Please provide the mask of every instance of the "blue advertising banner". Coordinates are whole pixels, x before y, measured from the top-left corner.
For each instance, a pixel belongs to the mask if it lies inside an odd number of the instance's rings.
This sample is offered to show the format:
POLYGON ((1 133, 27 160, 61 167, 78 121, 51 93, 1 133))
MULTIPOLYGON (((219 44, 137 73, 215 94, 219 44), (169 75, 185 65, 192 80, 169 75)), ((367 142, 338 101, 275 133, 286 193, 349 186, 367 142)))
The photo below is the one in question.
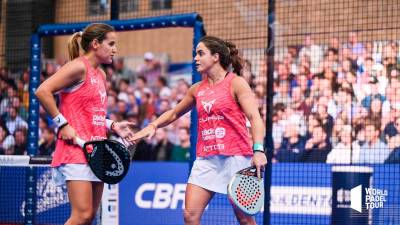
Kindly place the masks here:
POLYGON ((168 225, 183 224, 182 215, 182 211, 186 184, 188 176, 188 163, 168 163, 133 163, 127 175, 119 185, 119 221, 120 225, 125 224, 131 224, 152 225, 163 224, 168 225))
POLYGON ((366 201, 366 195, 362 188, 370 188, 371 182, 371 176, 373 172, 372 167, 362 166, 332 166, 332 204, 331 225, 339 225, 343 224, 356 225, 365 225, 369 224, 369 217, 370 213, 365 204, 361 204, 366 201))
MULTIPOLYGON (((70 207, 65 186, 57 188, 51 180, 51 170, 47 167, 37 167, 36 170, 37 177, 36 190, 36 214, 34 217, 34 224, 50 224, 55 225, 60 224, 64 224, 70 214, 70 207)), ((26 182, 27 182, 26 171, 27 167, 0 167, 0 224, 24 224, 26 201, 25 202, 26 182)))
MULTIPOLYGON (((119 185, 119 225, 125 224, 156 225, 177 225, 184 224, 183 219, 183 210, 186 184, 188 177, 189 171, 187 163, 169 163, 133 163, 131 168, 127 176, 119 185)), ((204 224, 233 224, 236 220, 231 206, 225 195, 217 194, 210 203, 205 212, 202 219, 204 224)), ((261 214, 256 218, 260 225, 261 218, 261 214)))
MULTIPOLYGON (((363 214, 368 209, 368 223, 384 225, 400 224, 400 165, 367 165, 373 169, 370 180, 370 186, 357 182, 353 179, 340 176, 336 178, 332 175, 333 169, 331 165, 323 164, 316 164, 282 163, 273 165, 271 195, 271 225, 290 224, 327 225, 331 223, 332 207, 332 192, 336 190, 336 207, 347 207, 345 211, 350 212, 356 217, 360 203, 363 214), (355 198, 359 193, 361 198, 355 198), (333 186, 333 181, 338 183, 333 186)), ((118 225, 178 225, 183 224, 183 209, 186 184, 189 172, 188 163, 146 163, 134 162, 127 176, 119 185, 115 187, 118 198, 110 196, 118 202, 118 225)), ((51 170, 45 167, 37 168, 36 207, 35 224, 63 224, 69 215, 70 209, 65 187, 56 187, 51 181, 51 170)), ((0 224, 24 224, 26 183, 26 167, 14 167, 0 166, 0 224)), ((201 224, 237 224, 234 216, 230 205, 225 195, 216 195, 206 210, 201 224)), ((262 213, 256 216, 257 223, 262 225, 262 213)), ((109 211, 115 212, 113 205, 109 211)), ((335 216, 341 216, 337 210, 335 216)), ((343 174, 347 176, 353 174, 343 174)))
MULTIPOLYGON (((120 205, 119 217, 121 225, 130 224, 152 225, 163 224, 169 225, 183 224, 182 213, 182 207, 184 203, 184 194, 188 173, 188 165, 184 163, 134 163, 126 179, 119 185, 120 205)), ((271 224, 327 224, 331 224, 332 204, 332 166, 325 164, 315 164, 284 163, 273 165, 271 195, 271 224)), ((371 182, 374 188, 388 191, 383 208, 373 208, 370 220, 375 224, 391 224, 400 221, 398 210, 400 203, 400 173, 394 173, 395 170, 400 171, 400 165, 370 165, 374 171, 371 182), (384 223, 381 221, 389 221, 384 223)), ((203 224, 235 224, 235 219, 231 207, 224 195, 216 195, 208 207, 203 217, 203 224)), ((262 224, 261 214, 256 216, 257 223, 262 224)), ((354 188, 350 182, 348 188, 354 188)), ((354 210, 353 214, 358 213, 354 210)))

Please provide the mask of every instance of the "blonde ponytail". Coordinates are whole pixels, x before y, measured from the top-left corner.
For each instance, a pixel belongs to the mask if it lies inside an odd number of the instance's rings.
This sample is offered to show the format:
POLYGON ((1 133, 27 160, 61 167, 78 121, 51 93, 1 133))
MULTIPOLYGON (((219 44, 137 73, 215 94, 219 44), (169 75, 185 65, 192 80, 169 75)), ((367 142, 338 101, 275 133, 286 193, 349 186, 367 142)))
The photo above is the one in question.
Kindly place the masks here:
POLYGON ((68 47, 69 57, 71 61, 76 58, 79 57, 79 47, 78 38, 81 37, 82 37, 82 32, 75 32, 70 38, 68 42, 68 47))

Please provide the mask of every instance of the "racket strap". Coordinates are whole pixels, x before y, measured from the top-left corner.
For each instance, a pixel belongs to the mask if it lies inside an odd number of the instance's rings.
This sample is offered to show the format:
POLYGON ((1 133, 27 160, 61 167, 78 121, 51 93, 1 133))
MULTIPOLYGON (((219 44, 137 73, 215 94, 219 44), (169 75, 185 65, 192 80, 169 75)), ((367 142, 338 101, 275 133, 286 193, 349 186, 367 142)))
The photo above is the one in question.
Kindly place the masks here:
POLYGON ((89 162, 90 158, 90 156, 86 148, 87 144, 86 146, 86 143, 82 149, 84 154, 87 161, 89 162))
MULTIPOLYGON (((99 147, 101 147, 97 145, 102 144, 101 141, 88 141, 90 142, 86 142, 83 147, 82 149, 87 160, 89 162, 91 158, 91 154, 94 152, 90 153, 88 152, 87 147, 89 145, 96 145, 98 149, 99 147)), ((105 145, 100 146, 103 147, 105 145)), ((94 147, 93 148, 94 150, 94 147)))

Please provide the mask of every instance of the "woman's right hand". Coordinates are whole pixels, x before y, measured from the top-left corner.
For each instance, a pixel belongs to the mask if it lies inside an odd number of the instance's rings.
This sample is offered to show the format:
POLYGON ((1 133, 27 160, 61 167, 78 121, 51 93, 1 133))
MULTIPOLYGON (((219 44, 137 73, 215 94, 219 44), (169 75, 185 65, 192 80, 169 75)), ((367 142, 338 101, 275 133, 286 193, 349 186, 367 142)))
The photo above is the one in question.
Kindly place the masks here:
POLYGON ((59 138, 67 142, 72 144, 72 143, 76 144, 75 142, 76 134, 75 130, 68 124, 67 124, 59 130, 58 137, 59 138))
POLYGON ((133 144, 137 144, 140 140, 147 137, 149 139, 150 139, 155 135, 156 129, 154 126, 148 126, 146 127, 135 134, 127 138, 127 140, 133 144))

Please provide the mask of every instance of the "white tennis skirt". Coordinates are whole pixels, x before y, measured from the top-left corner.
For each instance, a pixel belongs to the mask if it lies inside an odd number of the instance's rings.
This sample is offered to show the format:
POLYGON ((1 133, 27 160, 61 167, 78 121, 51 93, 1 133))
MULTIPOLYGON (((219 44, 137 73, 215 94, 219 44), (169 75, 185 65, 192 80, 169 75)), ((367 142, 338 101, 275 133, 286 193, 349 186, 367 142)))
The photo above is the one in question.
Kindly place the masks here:
POLYGON ((101 182, 94 174, 90 168, 88 164, 63 164, 63 165, 56 167, 52 168, 52 179, 56 186, 61 186, 66 184, 66 181, 71 180, 80 180, 84 181, 101 182))
POLYGON ((250 166, 252 157, 250 156, 226 156, 216 155, 218 156, 204 157, 197 157, 193 165, 190 176, 189 175, 188 183, 196 185, 210 191, 225 194, 227 193, 227 186, 230 180, 236 172, 240 170, 250 166))

